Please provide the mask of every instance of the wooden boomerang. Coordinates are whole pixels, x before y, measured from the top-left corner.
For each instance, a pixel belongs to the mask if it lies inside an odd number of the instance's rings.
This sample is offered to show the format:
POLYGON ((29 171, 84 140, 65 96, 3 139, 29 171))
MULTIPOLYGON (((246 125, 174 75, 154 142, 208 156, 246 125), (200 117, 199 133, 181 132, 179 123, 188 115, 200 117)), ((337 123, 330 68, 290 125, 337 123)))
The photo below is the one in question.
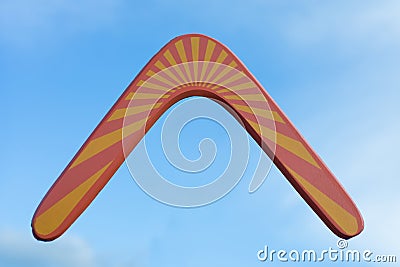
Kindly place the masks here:
POLYGON ((121 165, 129 153, 143 137, 148 130, 169 107, 182 99, 192 96, 201 96, 221 101, 230 107, 242 121, 245 128, 266 153, 301 196, 329 228, 340 238, 350 238, 360 233, 363 229, 363 220, 356 206, 335 177, 265 90, 244 65, 228 48, 212 38, 197 34, 188 34, 173 39, 158 52, 140 72, 96 128, 47 193, 36 210, 32 220, 33 235, 39 240, 48 241, 54 240, 64 233, 89 205, 121 165))

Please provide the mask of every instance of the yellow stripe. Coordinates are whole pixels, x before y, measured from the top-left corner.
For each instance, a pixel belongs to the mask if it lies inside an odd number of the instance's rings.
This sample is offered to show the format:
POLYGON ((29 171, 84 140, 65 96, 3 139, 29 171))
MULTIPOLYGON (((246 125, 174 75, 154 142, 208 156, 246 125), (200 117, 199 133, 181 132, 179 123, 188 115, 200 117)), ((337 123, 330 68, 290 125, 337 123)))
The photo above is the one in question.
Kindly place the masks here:
POLYGON ((200 81, 204 81, 204 76, 208 68, 208 65, 213 52, 215 47, 216 43, 210 40, 208 40, 207 44, 206 51, 204 59, 204 64, 203 62, 202 70, 200 76, 200 81))
POLYGON ((316 162, 312 156, 301 142, 297 140, 291 138, 285 135, 278 132, 277 133, 277 144, 282 147, 294 154, 313 165, 318 168, 320 169, 320 167, 317 162, 316 162))
POLYGON ((285 123, 281 116, 275 111, 266 110, 259 108, 254 108, 256 107, 251 108, 247 106, 243 105, 236 104, 232 104, 233 107, 237 109, 245 112, 250 114, 254 114, 258 116, 276 121, 283 123, 285 123))
POLYGON ((231 71, 233 70, 233 69, 229 67, 225 67, 212 81, 209 82, 211 83, 215 83, 217 82, 223 77, 231 71))
POLYGON ((161 70, 164 70, 166 68, 164 64, 160 61, 158 60, 155 64, 155 66, 161 70))
POLYGON ((91 141, 71 165, 70 169, 76 166, 92 157, 118 142, 122 140, 122 135, 124 130, 124 135, 127 136, 132 133, 140 129, 144 124, 147 118, 143 118, 145 119, 140 120, 129 125, 119 129, 112 132, 99 137, 91 141))
MULTIPOLYGON (((230 90, 226 89, 222 89, 215 92, 220 93, 232 92, 230 90)), ((213 89, 217 88, 220 86, 217 85, 212 88, 213 89)))
POLYGON ((204 61, 210 61, 210 59, 214 50, 216 43, 210 40, 208 40, 207 45, 204 61))
POLYGON ((187 59, 184 46, 182 40, 179 40, 179 41, 175 43, 175 46, 177 50, 179 55, 182 62, 183 63, 187 62, 187 59))
POLYGON ((164 54, 164 56, 170 64, 171 66, 176 65, 177 65, 177 64, 174 58, 169 50, 167 50, 164 54))
MULTIPOLYGON (((212 76, 213 76, 217 69, 221 67, 221 64, 213 64, 212 67, 211 71, 208 74, 204 81, 209 82, 212 76)), ((211 86, 210 82, 207 86, 207 87, 211 86)))
POLYGON ((276 131, 273 130, 263 126, 249 119, 245 119, 259 135, 263 138, 265 138, 275 143, 276 143, 276 135, 277 135, 276 131))
MULTIPOLYGON (((241 79, 239 78, 245 77, 243 73, 241 72, 239 72, 233 75, 229 78, 225 80, 220 81, 220 84, 224 86, 224 87, 228 87, 227 84, 228 84, 235 81, 241 79)), ((215 89, 214 87, 211 89, 215 89)))
POLYGON ((146 76, 150 77, 154 75, 155 74, 156 74, 154 71, 150 70, 148 70, 146 74, 146 76))
POLYGON ((133 93, 128 95, 126 99, 128 100, 137 99, 151 99, 168 98, 169 96, 170 95, 164 94, 148 93, 140 93, 136 92, 138 93, 133 93))
POLYGON ((199 42, 200 38, 198 37, 191 37, 191 38, 192 55, 193 61, 198 61, 199 47, 199 42))
POLYGON ((151 104, 139 106, 135 106, 127 108, 119 109, 115 110, 114 112, 108 120, 109 121, 111 121, 119 119, 124 117, 127 116, 135 115, 136 114, 147 111, 147 110, 159 108, 159 106, 162 104, 160 103, 154 104, 156 105, 151 104))
POLYGON ((204 80, 204 76, 208 67, 209 62, 208 61, 204 61, 206 62, 203 62, 200 76, 199 81, 203 82, 204 80))
MULTIPOLYGON (((182 63, 186 63, 188 61, 187 58, 184 46, 182 40, 181 40, 177 42, 176 41, 175 45, 182 63)), ((189 80, 190 81, 192 81, 192 79, 190 71, 188 67, 188 64, 185 64, 183 65, 186 73, 189 80)))
MULTIPOLYGON (((213 67, 207 76, 205 80, 206 81, 210 81, 211 77, 213 76, 217 69, 218 69, 224 65, 220 64, 214 64, 213 67)), ((227 56, 227 53, 223 50, 222 50, 219 55, 217 59, 216 63, 222 63, 227 56)), ((207 87, 211 86, 211 84, 210 83, 207 87)))
MULTIPOLYGON (((176 85, 176 83, 174 83, 163 77, 158 73, 157 74, 152 76, 151 79, 154 79, 169 85, 171 87, 175 87, 176 85)), ((166 69, 165 71, 167 71, 166 69)))
POLYGON ((142 126, 144 127, 146 122, 149 117, 143 119, 128 125, 123 128, 121 134, 121 139, 124 138, 128 137, 132 134, 138 131, 142 126))
POLYGON ((259 101, 266 102, 266 100, 264 96, 260 93, 258 94, 246 94, 236 95, 236 94, 224 96, 224 98, 234 100, 254 101, 259 101))
POLYGON ((130 93, 126 96, 125 100, 129 100, 132 99, 132 98, 134 94, 134 92, 128 92, 130 93))
POLYGON ((173 80, 178 84, 180 84, 183 82, 179 81, 179 79, 167 68, 166 67, 162 62, 158 60, 155 64, 156 67, 163 71, 173 80))
POLYGON ((300 141, 296 140, 285 135, 281 133, 275 131, 263 125, 259 125, 255 122, 251 120, 247 120, 254 129, 256 131, 264 138, 268 139, 273 142, 276 142, 276 144, 288 151, 294 154, 300 158, 308 162, 314 166, 320 169, 320 167, 318 164, 300 141))
POLYGON ((216 62, 218 63, 222 63, 225 59, 227 57, 227 53, 223 50, 219 53, 221 54, 219 55, 216 62))
POLYGON ((198 75, 198 62, 199 46, 199 42, 200 38, 198 37, 191 37, 192 56, 194 63, 193 62, 194 69, 194 81, 197 81, 198 75))
POLYGON ((163 86, 156 84, 152 83, 148 81, 146 82, 144 82, 141 86, 141 87, 146 88, 157 90, 164 91, 164 92, 168 90, 170 88, 168 87, 163 86))
POLYGON ((251 81, 252 82, 242 83, 234 86, 230 86, 229 88, 234 91, 245 90, 243 89, 257 88, 255 84, 251 81))
MULTIPOLYGON (((215 85, 210 89, 217 90, 219 90, 215 92, 220 93, 224 93, 224 91, 222 91, 227 89, 223 89, 225 88, 217 84, 215 85)), ((206 87, 209 87, 209 84, 206 84, 206 87)), ((227 92, 230 92, 228 89, 227 92)))
MULTIPOLYGON (((177 64, 170 51, 168 49, 164 54, 164 56, 170 64, 171 66, 175 67, 177 64)), ((185 78, 183 74, 180 69, 180 68, 176 67, 178 68, 175 68, 178 74, 182 80, 182 81, 186 83, 187 82, 188 82, 185 78)))
POLYGON ((291 173, 298 182, 312 197, 322 208, 339 226, 347 235, 351 236, 357 233, 358 227, 357 219, 351 214, 341 206, 322 192, 317 188, 293 170, 286 165, 284 165, 287 170, 291 173))
POLYGON ((73 190, 43 213, 34 221, 34 228, 37 233, 41 235, 47 235, 55 231, 64 221, 67 217, 77 205, 79 202, 96 182, 107 169, 111 165, 112 161, 105 166, 73 190))
POLYGON ((238 65, 233 59, 230 64, 229 62, 229 66, 234 67, 232 68, 236 68, 238 65))

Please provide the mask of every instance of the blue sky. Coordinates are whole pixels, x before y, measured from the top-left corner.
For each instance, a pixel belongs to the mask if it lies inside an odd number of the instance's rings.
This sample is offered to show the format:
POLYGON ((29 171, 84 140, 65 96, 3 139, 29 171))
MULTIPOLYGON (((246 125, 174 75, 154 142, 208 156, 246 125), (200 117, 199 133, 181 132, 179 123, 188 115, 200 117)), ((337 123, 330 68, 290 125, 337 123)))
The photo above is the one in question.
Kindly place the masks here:
MULTIPOLYGON (((338 238, 331 233, 299 196, 274 166, 260 190, 253 194, 247 192, 255 159, 250 156, 248 169, 236 188, 224 198, 211 205, 194 209, 176 208, 161 204, 144 193, 132 179, 127 167, 123 165, 92 204, 62 238, 50 243, 37 242, 31 235, 30 220, 41 198, 110 107, 144 65, 164 44, 177 35, 195 32, 206 34, 226 44, 246 65, 267 90, 340 180, 360 208, 365 220, 365 231, 349 242, 349 249, 369 249, 378 254, 400 254, 398 206, 400 202, 398 171, 400 96, 400 4, 396 1, 336 1, 332 2, 306 1, 205 1, 110 1, 7 1, 0 2, 0 107, 4 127, 0 134, 1 145, 0 156, 0 266, 233 266, 260 266, 268 264, 257 261, 256 253, 266 245, 274 249, 324 249, 335 246, 338 238)), ((196 157, 198 141, 189 139, 188 134, 181 137, 182 150, 190 157, 196 157)), ((155 156, 161 144, 159 138, 162 120, 156 124, 148 137, 155 141, 152 152, 155 156)), ((200 120, 189 132, 201 128, 211 132, 218 131, 218 126, 200 120)), ((230 153, 219 150, 222 163, 230 153)), ((251 151, 258 153, 257 147, 250 141, 251 151)), ((215 142, 227 142, 221 134, 215 142)))

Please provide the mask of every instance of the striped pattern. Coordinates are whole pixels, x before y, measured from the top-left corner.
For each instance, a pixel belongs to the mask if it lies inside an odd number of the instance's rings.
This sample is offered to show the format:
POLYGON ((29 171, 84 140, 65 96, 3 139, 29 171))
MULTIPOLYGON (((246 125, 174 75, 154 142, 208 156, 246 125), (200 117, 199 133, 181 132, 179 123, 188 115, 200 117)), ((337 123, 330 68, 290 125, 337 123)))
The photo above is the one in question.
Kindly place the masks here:
POLYGON ((342 237, 347 238, 359 234, 363 228, 362 218, 353 202, 321 160, 306 142, 271 98, 240 61, 224 46, 211 38, 201 35, 184 35, 171 41, 151 60, 134 80, 81 148, 42 201, 37 210, 32 221, 33 232, 39 240, 53 240, 65 232, 68 228, 87 207, 112 176, 124 160, 124 152, 129 153, 141 139, 157 119, 172 105, 181 99, 190 96, 203 96, 217 99, 226 103, 242 118, 245 127, 266 152, 275 152, 274 162, 301 195, 333 232, 342 237))

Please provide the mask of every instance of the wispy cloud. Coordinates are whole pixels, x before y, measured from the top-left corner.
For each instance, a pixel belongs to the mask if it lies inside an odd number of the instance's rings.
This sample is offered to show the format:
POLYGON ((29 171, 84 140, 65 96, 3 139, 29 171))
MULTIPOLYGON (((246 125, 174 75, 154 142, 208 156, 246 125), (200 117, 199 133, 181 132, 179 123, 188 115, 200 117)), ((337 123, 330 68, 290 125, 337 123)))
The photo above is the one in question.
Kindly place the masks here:
POLYGON ((43 243, 35 241, 30 235, 26 235, 22 232, 11 229, 0 229, 0 265, 5 266, 41 266, 45 267, 50 266, 55 266, 66 267, 73 266, 92 267, 96 266, 94 253, 89 245, 79 237, 74 237, 70 235, 57 241, 50 243, 43 243))
MULTIPOLYGON (((319 152, 353 198, 360 209, 365 221, 365 230, 357 237, 350 240, 350 248, 370 249, 377 253, 399 255, 400 241, 394 237, 399 236, 397 207, 400 202, 398 171, 398 153, 400 146, 398 135, 400 128, 398 121, 400 110, 398 104, 400 100, 399 89, 400 80, 398 75, 399 63, 398 47, 400 43, 400 3, 396 1, 373 2, 365 1, 361 3, 345 3, 341 5, 324 2, 306 8, 298 12, 293 12, 284 26, 282 32, 290 46, 298 49, 300 54, 304 49, 310 55, 307 59, 315 61, 325 68, 313 69, 307 73, 311 78, 309 83, 296 86, 295 93, 307 102, 303 108, 308 110, 308 103, 314 107, 313 111, 298 117, 299 125, 315 149, 319 152)), ((309 233, 315 233, 321 244, 332 243, 331 238, 324 227, 318 227, 318 222, 310 216, 304 224, 310 227, 309 233)), ((306 67, 308 62, 303 62, 306 67)))
POLYGON ((54 1, 46 0, 37 1, 21 0, 14 1, 10 0, 0 1, 0 41, 13 44, 21 45, 28 43, 35 42, 43 38, 47 40, 51 38, 55 35, 60 36, 67 36, 72 33, 81 32, 99 28, 112 22, 116 16, 120 1, 105 0, 101 1, 90 0, 76 1, 72 1, 58 0, 54 1))
POLYGON ((334 41, 334 45, 355 45, 348 41, 357 42, 363 42, 363 46, 378 46, 391 44, 400 42, 400 16, 399 18, 400 4, 398 1, 383 1, 379 2, 373 1, 363 1, 358 3, 352 2, 345 2, 338 6, 337 2, 325 2, 317 4, 310 8, 305 9, 304 12, 299 12, 294 14, 289 19, 287 30, 285 33, 288 39, 293 43, 311 44, 329 41, 334 41))

